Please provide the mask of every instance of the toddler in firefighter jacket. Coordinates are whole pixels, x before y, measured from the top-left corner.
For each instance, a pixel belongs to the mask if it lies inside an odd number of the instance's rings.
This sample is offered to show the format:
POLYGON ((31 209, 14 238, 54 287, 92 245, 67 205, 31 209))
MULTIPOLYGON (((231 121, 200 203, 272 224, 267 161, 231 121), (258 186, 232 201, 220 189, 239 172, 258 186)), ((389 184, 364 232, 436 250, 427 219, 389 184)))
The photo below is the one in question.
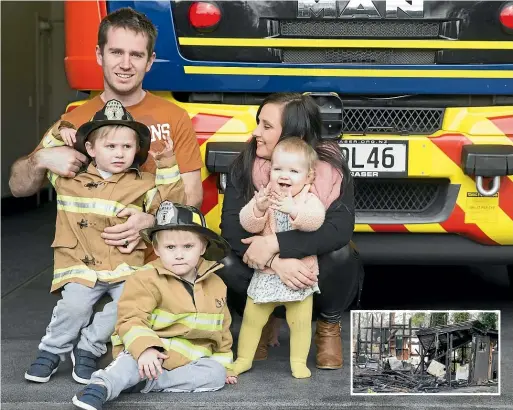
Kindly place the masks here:
MULTIPOLYGON (((54 271, 51 292, 61 291, 62 296, 53 311, 50 323, 40 343, 37 357, 25 374, 25 378, 30 381, 44 383, 56 372, 60 363, 70 351, 73 364, 72 378, 79 383, 87 384, 96 367, 97 359, 106 353, 106 345, 113 332, 117 317, 117 302, 122 293, 124 281, 144 264, 146 246, 142 240, 130 254, 122 247, 108 246, 100 235, 105 228, 123 222, 127 219, 116 216, 124 209, 133 208, 154 214, 162 200, 170 200, 185 204, 185 192, 173 151, 171 141, 165 141, 165 149, 157 153, 149 151, 151 141, 150 130, 143 124, 135 121, 118 100, 110 100, 90 121, 84 124, 76 131, 74 148, 90 157, 91 163, 78 172, 74 178, 63 178, 49 171, 48 176, 57 193, 57 214, 55 239, 52 245, 54 249, 54 271), (156 175, 142 172, 138 169, 147 159, 149 152, 158 165, 156 175), (94 305, 106 293, 113 299, 91 319, 94 305), (78 336, 78 344, 73 345, 78 336)), ((46 137, 48 144, 55 147, 65 145, 62 135, 67 133, 63 126, 70 128, 72 124, 61 124, 60 128, 54 127, 46 137)))
POLYGON ((118 319, 112 339, 114 361, 104 370, 99 370, 93 374, 89 385, 73 396, 73 404, 80 409, 100 410, 107 401, 113 400, 124 390, 135 392, 202 392, 219 390, 226 384, 234 384, 237 380, 232 370, 232 337, 230 331, 231 317, 226 302, 227 291, 224 282, 214 273, 223 266, 219 261, 227 255, 230 247, 225 240, 207 227, 204 216, 195 208, 166 201, 161 204, 157 213, 155 227, 140 231, 145 242, 152 243, 158 258, 127 279, 124 291, 118 303, 118 319))
MULTIPOLYGON (((319 198, 309 191, 314 178, 314 167, 317 160, 317 154, 311 146, 299 138, 287 138, 277 144, 272 154, 270 180, 269 184, 255 193, 254 197, 240 212, 241 226, 250 233, 263 235, 295 229, 306 231, 315 231, 323 224, 325 216, 325 208, 319 198)), ((276 306, 284 305, 287 312, 286 316, 290 331, 290 362, 293 376, 297 378, 309 378, 311 373, 306 364, 311 342, 311 325, 313 293, 320 292, 317 284, 309 288, 295 290, 290 287, 291 283, 283 283, 280 278, 272 269, 273 256, 263 271, 255 270, 247 292, 248 296, 238 343, 237 358, 234 364, 234 371, 239 374, 250 369, 263 328, 276 306)), ((301 260, 313 273, 318 273, 317 256, 309 256, 301 260)))

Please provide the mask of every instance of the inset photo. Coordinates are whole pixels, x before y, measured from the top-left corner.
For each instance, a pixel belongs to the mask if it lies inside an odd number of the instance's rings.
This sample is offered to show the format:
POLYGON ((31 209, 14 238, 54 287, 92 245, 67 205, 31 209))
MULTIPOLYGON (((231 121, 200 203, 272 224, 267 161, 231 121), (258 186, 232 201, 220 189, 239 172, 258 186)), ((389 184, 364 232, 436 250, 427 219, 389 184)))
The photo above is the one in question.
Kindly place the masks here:
POLYGON ((394 395, 414 394, 500 395, 500 357, 499 353, 500 339, 500 311, 399 311, 351 311, 351 356, 352 360, 351 379, 351 395, 383 394, 394 395))

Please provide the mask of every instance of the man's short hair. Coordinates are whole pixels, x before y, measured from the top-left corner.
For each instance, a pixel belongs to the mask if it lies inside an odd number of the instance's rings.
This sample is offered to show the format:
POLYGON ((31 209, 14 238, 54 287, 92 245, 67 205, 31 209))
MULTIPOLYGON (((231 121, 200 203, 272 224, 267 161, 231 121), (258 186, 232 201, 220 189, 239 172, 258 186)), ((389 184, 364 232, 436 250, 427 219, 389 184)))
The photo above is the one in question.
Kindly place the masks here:
POLYGON ((148 18, 145 14, 136 11, 126 6, 125 8, 121 8, 107 15, 100 23, 98 34, 98 45, 102 54, 103 54, 105 44, 107 43, 107 36, 110 28, 122 28, 133 31, 137 34, 143 34, 148 38, 147 49, 148 55, 148 59, 152 56, 154 49, 157 36, 157 30, 153 23, 148 18))

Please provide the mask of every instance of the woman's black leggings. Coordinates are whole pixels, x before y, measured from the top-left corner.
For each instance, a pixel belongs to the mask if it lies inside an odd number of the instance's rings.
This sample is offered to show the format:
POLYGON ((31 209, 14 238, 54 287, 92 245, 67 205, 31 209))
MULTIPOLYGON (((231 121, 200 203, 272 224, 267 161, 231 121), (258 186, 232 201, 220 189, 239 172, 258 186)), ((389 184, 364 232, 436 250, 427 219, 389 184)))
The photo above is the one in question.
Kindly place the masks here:
MULTIPOLYGON (((340 320, 341 313, 349 307, 356 298, 359 304, 364 272, 362 264, 357 251, 353 243, 349 243, 344 248, 318 256, 319 271, 318 282, 321 294, 314 294, 314 315, 328 322, 334 323, 340 320)), ((247 296, 247 289, 251 280, 254 270, 248 267, 235 253, 231 252, 226 258, 221 261, 225 266, 216 272, 224 281, 228 289, 228 303, 230 308, 242 316, 247 296)), ((279 317, 284 317, 284 307, 280 307, 275 310, 274 314, 279 317)))

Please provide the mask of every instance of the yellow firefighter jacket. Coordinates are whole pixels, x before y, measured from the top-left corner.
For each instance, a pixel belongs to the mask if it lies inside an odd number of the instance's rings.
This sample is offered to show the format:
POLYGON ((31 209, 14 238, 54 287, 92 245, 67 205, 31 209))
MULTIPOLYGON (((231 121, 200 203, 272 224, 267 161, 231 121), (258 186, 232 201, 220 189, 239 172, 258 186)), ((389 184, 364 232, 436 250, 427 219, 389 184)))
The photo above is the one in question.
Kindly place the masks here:
MULTIPOLYGON (((52 245, 54 249, 54 274, 51 289, 53 293, 71 281, 93 288, 97 280, 113 283, 123 281, 138 268, 143 266, 146 246, 142 240, 130 254, 122 254, 117 247, 107 245, 100 236, 104 228, 125 222, 127 218, 116 217, 118 213, 127 207, 154 214, 163 200, 185 204, 185 188, 174 156, 157 161, 156 176, 150 173, 140 172, 138 168, 130 168, 126 172, 113 175, 105 180, 93 164, 89 164, 86 171, 78 174, 73 178, 64 178, 48 171, 48 176, 57 193, 57 215, 55 239, 52 245)), ((56 135, 49 134, 51 139, 49 146, 59 146, 64 144, 56 135)))
POLYGON ((225 366, 228 375, 236 375, 231 371, 233 361, 232 346, 232 336, 230 332, 231 317, 226 302, 226 285, 214 272, 224 266, 218 262, 208 261, 201 258, 197 267, 198 275, 194 283, 186 282, 162 265, 160 257, 134 274, 126 281, 123 293, 118 303, 118 320, 112 340, 114 358, 125 348, 137 360, 146 349, 152 347, 165 352, 170 357, 163 362, 163 368, 170 370, 187 364, 202 357, 208 357, 217 361, 225 366))

